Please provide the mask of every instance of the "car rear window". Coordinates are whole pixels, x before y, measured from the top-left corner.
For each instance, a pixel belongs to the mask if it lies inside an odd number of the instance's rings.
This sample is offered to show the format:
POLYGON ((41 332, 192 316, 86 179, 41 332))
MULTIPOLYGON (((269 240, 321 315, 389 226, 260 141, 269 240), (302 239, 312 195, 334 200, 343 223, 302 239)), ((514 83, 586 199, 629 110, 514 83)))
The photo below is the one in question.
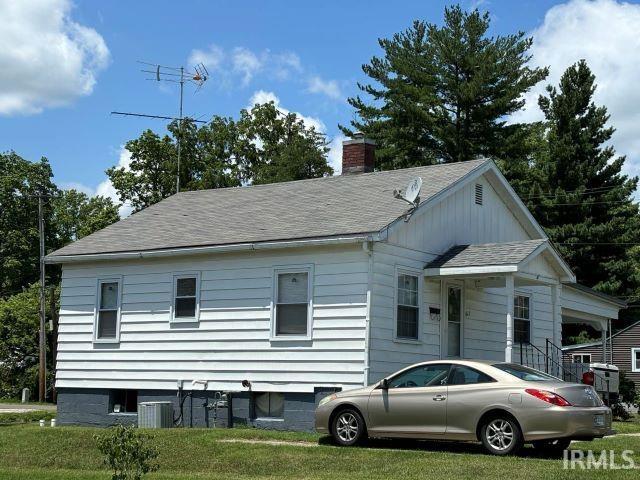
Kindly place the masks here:
POLYGON ((558 378, 535 369, 516 364, 502 363, 492 364, 493 367, 503 371, 525 381, 530 381, 534 382, 539 381, 541 382, 546 381, 561 381, 558 378))

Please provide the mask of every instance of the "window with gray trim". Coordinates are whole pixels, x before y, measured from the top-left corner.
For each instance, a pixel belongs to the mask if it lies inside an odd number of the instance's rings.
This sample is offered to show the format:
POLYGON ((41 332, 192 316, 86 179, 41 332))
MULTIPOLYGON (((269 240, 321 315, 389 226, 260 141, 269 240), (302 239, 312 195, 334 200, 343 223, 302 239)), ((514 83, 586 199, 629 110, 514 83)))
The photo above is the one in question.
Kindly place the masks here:
POLYGON ((401 273, 397 276, 397 306, 396 319, 397 325, 396 332, 396 336, 401 339, 408 339, 417 340, 419 336, 419 276, 401 273))
POLYGON ((530 333, 530 297, 525 295, 516 295, 514 298, 514 342, 519 343, 530 343, 531 336, 530 333))
POLYGON ((632 371, 635 372, 640 372, 640 348, 632 348, 632 371))
POLYGON ((199 277, 195 274, 183 274, 174 276, 174 288, 173 311, 173 320, 180 321, 196 321, 198 316, 199 286, 199 277))
POLYGON ((309 327, 310 289, 309 285, 310 277, 310 271, 276 271, 275 327, 274 332, 276 336, 307 336, 309 327))
POLYGON ((98 299, 97 308, 96 331, 95 336, 96 340, 112 340, 116 341, 118 337, 118 320, 120 296, 119 297, 120 282, 115 279, 98 280, 98 299))

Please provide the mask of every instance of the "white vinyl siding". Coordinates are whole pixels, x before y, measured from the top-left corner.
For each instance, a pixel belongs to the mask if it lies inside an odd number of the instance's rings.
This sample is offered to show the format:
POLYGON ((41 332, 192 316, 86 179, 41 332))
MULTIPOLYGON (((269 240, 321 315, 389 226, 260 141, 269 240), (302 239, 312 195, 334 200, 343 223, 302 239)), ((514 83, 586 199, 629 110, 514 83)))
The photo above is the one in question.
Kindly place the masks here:
POLYGON ((199 317, 200 277, 200 273, 182 273, 173 275, 173 293, 171 309, 171 321, 177 323, 184 322, 188 323, 197 322, 199 317))
POLYGON ((102 278, 97 280, 97 286, 93 341, 96 343, 115 343, 119 342, 120 332, 120 325, 121 281, 120 277, 115 277, 111 278, 102 278))
POLYGON ((188 391, 192 380, 208 380, 208 390, 242 390, 241 380, 250 380, 255 392, 313 392, 317 386, 332 386, 345 389, 363 386, 364 380, 365 340, 369 260, 360 243, 350 246, 308 248, 159 259, 146 259, 66 265, 63 270, 61 298, 56 385, 61 388, 87 388, 175 390, 179 379, 188 391), (271 341, 271 303, 273 299, 274 266, 296 266, 312 265, 311 340, 271 341), (92 344, 94 311, 96 303, 96 278, 111 278, 122 274, 120 343, 112 348, 108 344, 95 349, 92 344), (194 327, 186 323, 176 328, 171 319, 174 273, 200 271, 199 324, 194 327))

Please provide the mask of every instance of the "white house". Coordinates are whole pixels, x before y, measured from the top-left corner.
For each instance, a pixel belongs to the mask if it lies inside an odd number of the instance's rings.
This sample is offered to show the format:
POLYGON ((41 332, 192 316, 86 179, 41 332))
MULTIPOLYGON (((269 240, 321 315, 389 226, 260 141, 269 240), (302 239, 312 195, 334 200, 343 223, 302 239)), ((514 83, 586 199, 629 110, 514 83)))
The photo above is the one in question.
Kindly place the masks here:
MULTIPOLYGON (((138 401, 171 400, 183 425, 212 425, 214 411, 208 407, 217 392, 233 392, 230 419, 278 428, 311 428, 316 400, 330 391, 367 385, 413 362, 454 357, 521 361, 520 344, 539 353, 561 343, 561 321, 588 321, 606 328, 607 320, 618 318, 619 301, 574 285, 576 278, 491 159, 373 173, 374 145, 362 137, 344 142, 342 176, 257 186, 180 193, 47 256, 47 262, 63 264, 56 382, 60 423, 107 424, 134 419, 138 401), (410 205, 392 194, 418 175, 423 181, 418 207, 407 217, 410 205)), ((227 415, 218 411, 216 421, 224 423, 227 415)))

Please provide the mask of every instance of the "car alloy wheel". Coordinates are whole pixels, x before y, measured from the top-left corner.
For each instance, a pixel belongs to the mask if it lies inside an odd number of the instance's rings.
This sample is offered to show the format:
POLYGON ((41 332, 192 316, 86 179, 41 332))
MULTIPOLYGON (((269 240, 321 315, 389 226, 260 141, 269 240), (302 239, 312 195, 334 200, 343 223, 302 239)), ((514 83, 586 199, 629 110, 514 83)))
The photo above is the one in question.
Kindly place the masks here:
POLYGON ((482 429, 482 441, 485 446, 491 453, 499 455, 505 455, 516 452, 522 445, 522 436, 519 428, 516 422, 510 418, 506 417, 495 417, 487 422, 482 429))
POLYGON ((364 421, 358 412, 351 410, 344 410, 337 415, 333 424, 333 433, 336 440, 340 445, 349 446, 358 443, 364 434, 364 421))

